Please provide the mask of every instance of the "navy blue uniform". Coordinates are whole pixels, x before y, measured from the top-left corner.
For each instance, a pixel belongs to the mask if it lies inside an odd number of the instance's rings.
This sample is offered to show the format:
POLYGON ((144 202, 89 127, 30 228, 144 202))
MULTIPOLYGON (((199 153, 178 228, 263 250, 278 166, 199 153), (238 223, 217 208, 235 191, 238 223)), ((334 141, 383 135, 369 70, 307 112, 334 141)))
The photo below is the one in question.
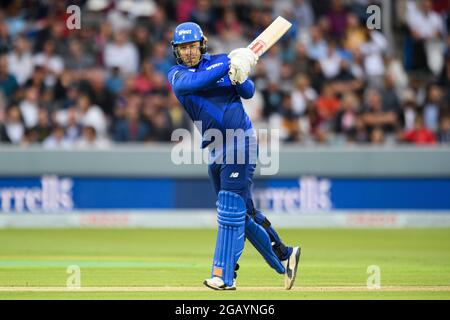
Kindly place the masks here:
MULTIPOLYGON (((253 82, 248 78, 243 84, 232 85, 228 76, 229 60, 226 54, 214 55, 204 54, 203 58, 196 67, 189 67, 181 65, 175 65, 169 70, 168 79, 177 98, 183 106, 193 121, 201 121, 202 138, 207 129, 216 129, 221 131, 225 138, 227 129, 241 129, 247 132, 252 131, 252 124, 242 105, 241 98, 249 99, 253 96, 255 89, 253 82)), ((210 163, 208 172, 215 188, 216 194, 221 190, 231 191, 241 196, 244 200, 249 211, 253 210, 253 203, 251 197, 251 190, 253 174, 256 166, 254 162, 250 163, 248 153, 249 145, 257 141, 252 139, 245 144, 246 148, 247 162, 239 164, 235 160, 233 164, 227 163, 210 163)), ((203 149, 212 142, 204 139, 202 143, 203 149)), ((226 151, 222 151, 221 156, 226 157, 226 151)), ((227 150, 226 141, 222 150, 227 150)))
MULTIPOLYGON (((241 129, 246 132, 253 132, 252 124, 244 110, 241 98, 248 99, 252 97, 255 90, 254 84, 249 78, 242 84, 233 85, 228 77, 229 65, 229 59, 226 54, 214 55, 204 54, 203 58, 196 67, 189 67, 181 65, 175 65, 169 70, 168 79, 176 96, 194 122, 201 121, 202 149, 212 143, 203 136, 207 129, 218 129, 226 138, 226 129, 236 130, 241 129)), ((224 146, 219 155, 210 153, 209 175, 217 195, 221 191, 229 191, 242 197, 247 210, 245 234, 270 265, 280 273, 284 273, 284 268, 279 261, 287 259, 292 252, 292 247, 285 247, 277 233, 262 213, 254 208, 251 192, 253 176, 257 161, 250 161, 253 157, 248 154, 257 149, 256 136, 252 133, 243 145, 227 143, 225 138, 224 146), (246 157, 244 162, 238 162, 236 157, 232 163, 226 161, 226 155, 232 151, 237 153, 242 146, 246 157), (216 158, 221 155, 225 160, 221 162, 211 162, 211 158, 216 158), (271 243, 277 256, 274 259, 271 243), (267 235, 263 235, 263 227, 267 235)))

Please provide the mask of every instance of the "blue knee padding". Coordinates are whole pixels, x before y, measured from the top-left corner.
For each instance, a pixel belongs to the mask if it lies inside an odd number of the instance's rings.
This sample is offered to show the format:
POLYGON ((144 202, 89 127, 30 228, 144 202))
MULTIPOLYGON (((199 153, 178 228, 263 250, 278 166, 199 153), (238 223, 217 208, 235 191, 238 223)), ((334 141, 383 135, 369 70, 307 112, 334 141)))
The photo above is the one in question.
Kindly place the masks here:
POLYGON ((285 269, 282 263, 273 250, 271 242, 269 235, 265 229, 260 225, 254 221, 250 216, 246 222, 245 230, 245 234, 248 239, 257 250, 264 258, 269 265, 279 273, 281 274, 285 273, 285 269))
POLYGON ((218 195, 217 207, 218 215, 218 231, 212 271, 212 277, 216 276, 221 277, 226 285, 229 286, 233 285, 234 271, 235 267, 244 248, 245 234, 246 206, 242 197, 232 192, 224 191, 220 191, 218 195))

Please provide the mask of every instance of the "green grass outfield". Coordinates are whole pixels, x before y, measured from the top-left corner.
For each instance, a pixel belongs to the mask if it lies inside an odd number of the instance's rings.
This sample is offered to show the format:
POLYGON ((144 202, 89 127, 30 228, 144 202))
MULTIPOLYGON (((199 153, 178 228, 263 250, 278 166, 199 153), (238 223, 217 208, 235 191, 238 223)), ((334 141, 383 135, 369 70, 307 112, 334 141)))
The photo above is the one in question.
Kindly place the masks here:
POLYGON ((0 231, 0 299, 450 299, 450 229, 387 229, 383 230, 337 229, 284 229, 279 232, 286 243, 302 245, 301 262, 295 288, 290 291, 283 290, 283 277, 268 267, 264 261, 248 242, 241 258, 237 290, 226 292, 211 291, 202 285, 203 279, 209 276, 216 235, 216 230, 194 229, 186 230, 166 229, 6 229, 0 231), (81 289, 67 289, 66 282, 69 275, 66 268, 70 265, 78 265, 81 270, 81 289), (368 289, 366 285, 368 276, 367 269, 371 265, 378 265, 381 271, 381 289, 368 289))

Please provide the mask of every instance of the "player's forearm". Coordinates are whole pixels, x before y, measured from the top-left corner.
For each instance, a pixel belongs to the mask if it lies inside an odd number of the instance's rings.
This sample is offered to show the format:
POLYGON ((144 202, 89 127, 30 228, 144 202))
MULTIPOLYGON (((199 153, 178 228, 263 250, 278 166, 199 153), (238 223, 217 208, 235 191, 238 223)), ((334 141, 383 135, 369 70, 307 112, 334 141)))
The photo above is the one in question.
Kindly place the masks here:
POLYGON ((246 81, 241 84, 236 84, 236 89, 239 96, 245 99, 249 99, 253 97, 255 91, 255 87, 253 81, 249 79, 246 80, 246 81))
POLYGON ((174 90, 180 93, 185 93, 198 91, 204 89, 209 86, 213 84, 221 78, 228 74, 229 65, 228 64, 228 58, 225 58, 210 66, 208 70, 196 72, 191 72, 187 70, 177 70, 173 75, 170 80, 174 90))

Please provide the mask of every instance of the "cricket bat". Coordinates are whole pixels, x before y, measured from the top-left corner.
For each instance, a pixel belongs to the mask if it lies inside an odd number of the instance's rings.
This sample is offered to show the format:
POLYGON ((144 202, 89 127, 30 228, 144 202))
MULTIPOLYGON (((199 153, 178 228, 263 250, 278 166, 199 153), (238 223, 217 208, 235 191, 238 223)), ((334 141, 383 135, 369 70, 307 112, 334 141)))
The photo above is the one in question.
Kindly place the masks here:
POLYGON ((278 16, 263 32, 248 45, 248 48, 252 50, 256 54, 260 57, 262 55, 271 47, 289 30, 292 25, 289 21, 280 16, 278 16))
MULTIPOLYGON (((255 53, 259 57, 262 55, 271 47, 289 30, 292 25, 289 21, 280 16, 278 16, 261 34, 250 43, 247 47, 255 53)), ((237 71, 233 69, 230 69, 229 74, 231 77, 237 71)))

